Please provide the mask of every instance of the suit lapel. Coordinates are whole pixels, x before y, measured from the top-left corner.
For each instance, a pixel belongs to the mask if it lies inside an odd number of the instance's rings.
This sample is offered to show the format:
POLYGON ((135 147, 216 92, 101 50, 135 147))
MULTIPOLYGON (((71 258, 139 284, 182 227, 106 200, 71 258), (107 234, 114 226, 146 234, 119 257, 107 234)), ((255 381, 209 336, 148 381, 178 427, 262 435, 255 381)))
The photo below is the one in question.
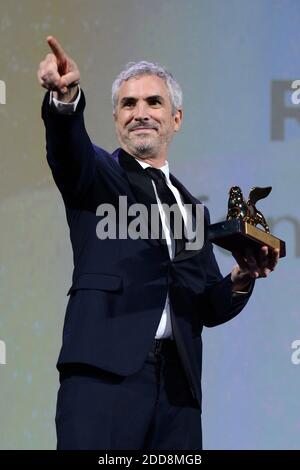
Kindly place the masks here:
POLYGON ((124 169, 132 190, 135 196, 137 201, 143 204, 147 207, 151 207, 151 204, 156 204, 156 199, 152 183, 150 178, 145 174, 143 169, 138 162, 136 162, 135 158, 127 154, 121 149, 119 153, 119 162, 120 166, 124 169))
POLYGON ((170 179, 173 185, 178 189, 182 196, 185 203, 194 204, 192 205, 198 204, 201 202, 193 196, 191 194, 177 178, 170 173, 170 179))
MULTIPOLYGON (((157 201, 151 179, 145 174, 144 170, 134 157, 126 153, 123 149, 119 149, 118 156, 118 161, 121 167, 125 172, 127 178, 131 189, 137 202, 143 204, 147 209, 147 213, 148 233, 152 234, 151 225, 151 205, 154 205, 158 211, 157 201)), ((156 239, 149 236, 149 241, 156 243, 160 243, 161 245, 166 246, 166 240, 163 238, 156 239)))

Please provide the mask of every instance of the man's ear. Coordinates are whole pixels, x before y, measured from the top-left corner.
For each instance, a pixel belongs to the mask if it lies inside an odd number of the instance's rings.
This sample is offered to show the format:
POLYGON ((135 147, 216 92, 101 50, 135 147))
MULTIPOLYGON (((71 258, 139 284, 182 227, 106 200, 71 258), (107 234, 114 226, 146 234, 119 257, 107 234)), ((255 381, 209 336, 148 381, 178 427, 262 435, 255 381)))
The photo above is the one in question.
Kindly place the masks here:
POLYGON ((183 118, 183 110, 181 109, 177 109, 175 114, 174 117, 174 131, 177 132, 180 130, 181 125, 183 118))

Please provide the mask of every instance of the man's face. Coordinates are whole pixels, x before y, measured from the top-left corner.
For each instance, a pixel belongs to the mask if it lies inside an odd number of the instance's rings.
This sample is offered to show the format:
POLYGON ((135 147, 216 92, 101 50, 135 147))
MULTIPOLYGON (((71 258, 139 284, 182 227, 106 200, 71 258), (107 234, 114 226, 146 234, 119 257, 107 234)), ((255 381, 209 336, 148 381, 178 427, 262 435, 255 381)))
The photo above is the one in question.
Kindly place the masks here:
POLYGON ((143 75, 135 77, 123 82, 119 90, 117 107, 114 116, 117 136, 122 148, 131 154, 140 158, 145 158, 149 157, 166 159, 168 147, 174 133, 179 130, 182 118, 182 111, 178 110, 172 116, 172 106, 166 83, 163 79, 155 75, 143 75))

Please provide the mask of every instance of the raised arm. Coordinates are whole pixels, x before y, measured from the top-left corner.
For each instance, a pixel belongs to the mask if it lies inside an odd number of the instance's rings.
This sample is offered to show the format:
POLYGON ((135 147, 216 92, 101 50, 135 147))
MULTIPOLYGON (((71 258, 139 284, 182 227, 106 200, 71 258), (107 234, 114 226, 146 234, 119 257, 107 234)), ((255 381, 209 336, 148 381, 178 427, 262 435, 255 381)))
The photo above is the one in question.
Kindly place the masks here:
POLYGON ((85 128, 83 114, 85 103, 84 95, 79 89, 80 72, 74 60, 69 57, 59 43, 52 35, 46 39, 52 51, 40 64, 37 74, 40 85, 48 90, 43 103, 42 114, 46 129, 47 159, 55 181, 64 198, 73 201, 83 197, 92 183, 95 171, 95 152, 85 128), (76 98, 79 92, 81 93, 80 99, 75 111, 71 104, 66 106, 71 106, 71 111, 61 114, 52 101, 53 97, 62 102, 67 103, 72 103, 76 98))

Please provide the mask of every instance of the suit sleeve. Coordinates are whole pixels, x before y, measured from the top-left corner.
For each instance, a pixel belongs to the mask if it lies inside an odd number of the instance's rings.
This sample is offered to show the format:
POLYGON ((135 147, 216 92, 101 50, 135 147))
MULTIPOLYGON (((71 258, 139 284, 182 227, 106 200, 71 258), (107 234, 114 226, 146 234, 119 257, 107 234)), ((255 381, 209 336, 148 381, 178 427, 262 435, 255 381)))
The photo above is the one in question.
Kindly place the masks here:
POLYGON ((85 128, 83 113, 85 106, 85 99, 82 91, 81 97, 76 110, 71 114, 61 114, 57 112, 53 106, 49 104, 49 92, 47 92, 44 99, 42 107, 42 117, 44 121, 46 132, 46 142, 47 160, 52 172, 55 181, 64 198, 72 199, 77 198, 81 198, 88 190, 92 183, 96 169, 96 160, 95 151, 85 128))
MULTIPOLYGON (((240 313, 247 303, 253 291, 254 281, 249 293, 237 294, 232 291, 231 273, 224 277, 223 277, 219 269, 213 250, 212 243, 208 241, 207 278, 205 292, 199 297, 199 308, 201 312, 204 326, 211 327, 219 325, 230 320, 240 313)), ((207 210, 206 217, 209 224, 210 222, 209 214, 207 210)))

